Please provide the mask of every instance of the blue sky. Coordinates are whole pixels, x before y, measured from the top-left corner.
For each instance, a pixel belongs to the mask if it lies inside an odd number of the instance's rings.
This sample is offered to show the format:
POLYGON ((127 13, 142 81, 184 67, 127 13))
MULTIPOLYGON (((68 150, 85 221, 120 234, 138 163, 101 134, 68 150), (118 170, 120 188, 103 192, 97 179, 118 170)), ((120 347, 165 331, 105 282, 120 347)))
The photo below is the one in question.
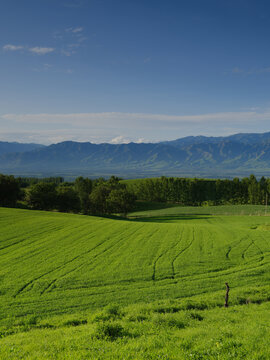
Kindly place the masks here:
POLYGON ((262 132, 270 130, 270 2, 262 0, 173 0, 167 1, 149 0, 2 0, 0 7, 0 141, 38 142, 46 144, 67 140, 102 142, 155 141, 173 139, 189 135, 223 136, 239 132, 262 132))

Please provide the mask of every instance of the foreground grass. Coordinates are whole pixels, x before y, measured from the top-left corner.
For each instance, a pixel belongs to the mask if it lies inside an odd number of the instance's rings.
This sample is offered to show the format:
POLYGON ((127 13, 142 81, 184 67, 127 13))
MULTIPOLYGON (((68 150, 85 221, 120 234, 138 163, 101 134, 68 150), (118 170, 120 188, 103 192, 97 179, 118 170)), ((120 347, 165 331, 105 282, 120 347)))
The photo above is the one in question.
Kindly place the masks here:
MULTIPOLYGON (((269 345, 270 329, 268 321, 270 309, 269 302, 261 305, 253 304, 233 306, 227 309, 218 307, 201 310, 196 308, 196 301, 192 301, 193 308, 189 309, 178 302, 166 302, 143 305, 135 305, 124 308, 108 307, 101 311, 90 314, 79 314, 71 316, 53 317, 46 319, 30 318, 7 324, 5 334, 3 325, 0 352, 1 359, 165 359, 213 359, 239 359, 266 360, 270 358, 270 349, 269 345)), ((202 303, 197 302, 199 308, 202 303)))
MULTIPOLYGON (((133 218, 128 220, 107 219, 78 215, 0 208, 0 359, 232 359, 270 359, 269 344, 270 258, 270 217, 264 216, 230 215, 245 209, 230 207, 221 209, 223 215, 214 214, 193 212, 178 207, 165 209, 133 214, 133 218), (231 285, 229 310, 223 308, 226 281, 231 285)), ((248 211, 258 211, 250 206, 248 211)))

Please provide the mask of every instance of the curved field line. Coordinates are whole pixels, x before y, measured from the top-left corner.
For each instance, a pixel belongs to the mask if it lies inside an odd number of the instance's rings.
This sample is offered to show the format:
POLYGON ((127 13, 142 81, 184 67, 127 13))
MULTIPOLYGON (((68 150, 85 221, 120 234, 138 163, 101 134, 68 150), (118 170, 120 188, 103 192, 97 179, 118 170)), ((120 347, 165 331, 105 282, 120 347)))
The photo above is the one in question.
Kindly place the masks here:
MULTIPOLYGON (((24 233, 24 238, 19 241, 15 242, 14 242, 11 244, 5 245, 7 246, 2 246, 0 249, 0 251, 16 245, 21 243, 30 238, 26 236, 28 234, 32 235, 31 234, 33 233, 29 232, 25 234, 24 233)), ((36 233, 35 232, 35 236, 37 236, 37 237, 45 233, 48 233, 48 228, 44 229, 46 230, 36 233)), ((39 240, 38 238, 34 240, 26 244, 29 245, 39 240)), ((58 229, 57 228, 57 226, 50 229, 50 231, 56 228, 57 230, 56 231, 62 230, 62 227, 58 229)), ((19 234, 17 237, 16 235, 13 239, 19 238, 20 236, 19 234)), ((8 239, 9 240, 12 238, 8 239)))
POLYGON ((252 267, 247 267, 240 269, 234 269, 238 267, 238 266, 231 268, 218 271, 211 271, 204 273, 199 274, 197 275, 193 274, 180 277, 181 280, 186 280, 190 278, 192 278, 192 279, 188 281, 200 281, 205 279, 207 280, 208 279, 235 274, 235 272, 240 273, 247 272, 245 271, 250 271, 263 267, 263 266, 268 264, 264 263, 260 263, 259 265, 252 267), (213 274, 214 272, 214 275, 210 275, 213 274))
POLYGON ((252 241, 253 245, 259 250, 259 252, 262 256, 261 255, 259 262, 260 260, 260 262, 264 260, 264 253, 261 249, 257 244, 256 245, 253 239, 252 241))
MULTIPOLYGON (((183 233, 184 231, 184 227, 181 233, 179 241, 175 244, 159 255, 156 259, 153 264, 153 271, 152 280, 155 281, 156 281, 156 265, 160 258, 162 257, 174 248, 181 242, 183 233)), ((178 256, 185 251, 190 247, 194 239, 194 227, 193 230, 193 238, 190 244, 185 248, 180 251, 173 259, 171 263, 172 273, 173 274, 169 277, 172 279, 175 279, 175 274, 174 263, 178 256)))
MULTIPOLYGON (((108 239, 105 239, 105 240, 99 243, 87 252, 82 253, 69 260, 63 264, 58 266, 55 268, 33 279, 28 282, 23 286, 19 289, 13 297, 15 298, 23 291, 34 282, 47 275, 51 273, 64 267, 68 264, 72 262, 83 255, 84 254, 88 253, 94 250, 105 242, 108 239)), ((94 234, 93 237, 95 236, 94 234)))
MULTIPOLYGON (((122 242, 124 238, 124 234, 118 241, 114 243, 109 247, 105 249, 99 253, 93 256, 90 260, 91 262, 98 257, 111 249, 115 246, 122 242)), ((59 277, 59 279, 62 278, 71 273, 78 270, 79 269, 89 263, 89 260, 81 264, 77 267, 69 271, 63 275, 59 277)), ((143 227, 143 224, 142 226, 138 228, 130 234, 133 235, 143 227)), ((93 267, 89 269, 90 272, 93 268, 93 267)))
POLYGON ((226 257, 229 261, 229 255, 232 249, 231 245, 230 247, 229 245, 228 250, 226 253, 226 257))
MULTIPOLYGON (((33 279, 27 283, 22 287, 19 290, 14 296, 15 297, 29 286, 32 285, 33 287, 33 283, 43 277, 49 274, 66 266, 66 264, 70 263, 72 262, 85 253, 83 253, 78 255, 72 259, 61 265, 60 265, 53 269, 48 272, 44 273, 41 275, 33 279)), ((88 251, 89 252, 93 250, 104 242, 104 241, 98 244, 93 248, 88 251)), ((95 233, 90 237, 88 237, 88 240, 93 238, 97 235, 95 233)), ((66 238, 66 234, 64 234, 57 240, 64 238, 66 238)), ((81 228, 81 226, 76 226, 76 229, 81 228)), ((82 230, 86 230, 84 226, 82 230)), ((74 229, 74 228, 75 227, 71 228, 74 229)), ((86 233, 88 233, 87 231, 86 233)))
MULTIPOLYGON (((153 268, 152 279, 154 281, 156 281, 156 265, 159 259, 165 255, 167 253, 178 245, 182 238, 182 235, 184 230, 182 230, 180 238, 180 241, 179 241, 175 244, 169 248, 167 249, 156 258, 153 264, 153 268)), ((170 230, 167 230, 167 234, 169 231, 170 230)))
POLYGON ((243 237, 238 241, 232 244, 231 243, 231 247, 230 245, 226 254, 226 259, 228 259, 229 261, 230 257, 230 253, 232 249, 233 246, 233 248, 238 246, 243 240, 248 238, 248 236, 245 236, 243 237))
MULTIPOLYGON (((174 263, 177 258, 177 255, 176 258, 175 256, 171 262, 172 274, 171 278, 174 279, 175 279, 175 270, 174 263)), ((178 242, 174 247, 175 247, 182 241, 183 231, 184 233, 184 228, 183 228, 181 233, 180 238, 178 242)), ((194 232, 194 229, 193 230, 194 232)))
MULTIPOLYGON (((86 261, 80 264, 76 267, 68 271, 51 282, 41 293, 41 295, 50 290, 49 290, 51 286, 52 285, 57 281, 62 278, 63 278, 73 272, 78 270, 84 266, 88 263, 89 263, 89 260, 86 261)), ((90 261, 92 261, 101 255, 108 251, 112 248, 117 245, 122 241, 123 241, 124 237, 122 236, 119 240, 115 242, 110 246, 105 249, 92 257, 90 261)), ((101 245, 105 243, 109 238, 108 236, 106 239, 106 240, 101 243, 100 243, 95 247, 81 254, 80 256, 84 256, 90 253, 96 249, 101 245)), ((142 228, 144 226, 142 226, 138 228, 132 233, 132 235, 134 234, 142 228)), ((61 267, 65 267, 66 263, 65 264, 61 267)), ((90 271, 93 269, 89 269, 90 271)), ((44 274, 44 276, 46 275, 48 274, 44 274)))
POLYGON ((180 256, 187 250, 191 247, 195 239, 195 231, 193 227, 192 241, 191 239, 191 241, 188 245, 177 254, 176 255, 173 259, 171 265, 172 265, 172 269, 173 275, 172 273, 172 278, 175 279, 175 274, 176 276, 174 264, 175 262, 179 257, 180 256))
POLYGON ((155 281, 156 281, 156 265, 158 261, 166 252, 161 254, 156 258, 156 259, 153 264, 153 269, 152 280, 155 281))
POLYGON ((56 279, 52 280, 41 292, 40 295, 43 295, 48 289, 49 291, 49 288, 58 280, 56 279))
POLYGON ((261 257, 259 261, 262 261, 264 258, 263 251, 259 248, 257 244, 255 244, 254 240, 251 240, 251 242, 244 251, 241 256, 242 256, 242 259, 245 259, 245 255, 248 250, 252 245, 256 247, 259 251, 262 256, 261 257))
POLYGON ((250 243, 243 252, 241 256, 243 260, 244 258, 245 260, 245 255, 249 248, 253 245, 253 241, 250 242, 250 243))

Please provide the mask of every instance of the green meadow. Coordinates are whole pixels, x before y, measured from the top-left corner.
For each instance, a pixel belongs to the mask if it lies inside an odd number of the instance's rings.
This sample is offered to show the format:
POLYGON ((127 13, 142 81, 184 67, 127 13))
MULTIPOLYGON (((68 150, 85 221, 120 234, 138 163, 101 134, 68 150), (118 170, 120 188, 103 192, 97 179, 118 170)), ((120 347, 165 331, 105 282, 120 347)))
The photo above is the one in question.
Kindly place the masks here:
POLYGON ((270 302, 270 217, 265 215, 265 208, 261 206, 238 206, 194 208, 174 206, 163 209, 140 211, 130 214, 128 219, 107 218, 50 212, 0 208, 0 359, 7 359, 270 359, 270 302), (230 285, 229 308, 224 309, 225 281, 230 285))

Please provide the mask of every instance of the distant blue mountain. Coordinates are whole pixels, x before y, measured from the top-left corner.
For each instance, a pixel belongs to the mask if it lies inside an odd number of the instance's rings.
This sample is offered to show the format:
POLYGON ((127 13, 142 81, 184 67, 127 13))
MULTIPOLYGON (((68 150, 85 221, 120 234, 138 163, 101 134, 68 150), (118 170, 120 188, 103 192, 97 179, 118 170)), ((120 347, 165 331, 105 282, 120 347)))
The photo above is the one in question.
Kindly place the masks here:
POLYGON ((178 147, 205 143, 212 144, 216 144, 224 142, 233 142, 242 143, 250 145, 258 143, 270 142, 270 131, 265 133, 258 133, 260 134, 252 133, 241 133, 225 137, 217 137, 195 136, 190 136, 182 138, 177 139, 172 141, 165 141, 161 143, 178 147))
POLYGON ((6 154, 9 153, 18 153, 25 152, 44 147, 44 145, 37 144, 31 143, 26 143, 28 144, 23 143, 13 142, 6 142, 0 141, 0 155, 6 154))
POLYGON ((134 143, 114 145, 110 144, 93 144, 89 142, 82 143, 70 141, 66 141, 48 146, 41 146, 34 144, 17 144, 35 147, 29 151, 0 154, 0 172, 21 174, 30 173, 63 174, 67 173, 77 175, 84 174, 96 176, 107 174, 116 174, 124 177, 129 176, 133 177, 166 175, 171 176, 206 176, 213 177, 240 176, 252 173, 270 176, 270 132, 261 134, 240 134, 224 137, 209 137, 201 136, 180 138, 176 140, 157 143, 134 143))

